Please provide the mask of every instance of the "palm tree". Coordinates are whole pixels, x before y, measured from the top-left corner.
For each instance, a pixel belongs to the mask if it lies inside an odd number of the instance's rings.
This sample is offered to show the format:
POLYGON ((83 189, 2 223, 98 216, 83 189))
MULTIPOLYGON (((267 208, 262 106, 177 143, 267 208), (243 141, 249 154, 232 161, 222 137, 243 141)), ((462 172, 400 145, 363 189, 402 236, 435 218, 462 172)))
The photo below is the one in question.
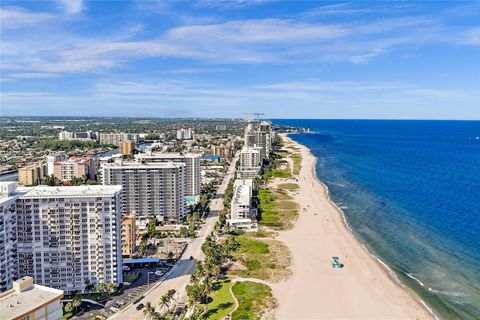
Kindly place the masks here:
POLYGON ((75 312, 77 308, 81 306, 81 300, 78 298, 74 298, 71 302, 72 308, 73 306, 73 311, 75 312))
POLYGON ((170 302, 170 296, 169 298, 168 293, 167 293, 163 295, 162 295, 160 300, 160 304, 159 304, 162 309, 166 308, 168 311, 170 302))
POLYGON ((110 282, 106 284, 106 290, 111 293, 114 293, 116 289, 116 287, 114 283, 112 282, 110 282))
POLYGON ((73 311, 73 307, 71 302, 68 302, 64 307, 64 311, 67 313, 69 313, 73 311))
POLYGON ((150 320, 159 320, 161 317, 160 313, 157 312, 150 302, 147 302, 145 305, 145 310, 144 308, 143 314, 150 320))

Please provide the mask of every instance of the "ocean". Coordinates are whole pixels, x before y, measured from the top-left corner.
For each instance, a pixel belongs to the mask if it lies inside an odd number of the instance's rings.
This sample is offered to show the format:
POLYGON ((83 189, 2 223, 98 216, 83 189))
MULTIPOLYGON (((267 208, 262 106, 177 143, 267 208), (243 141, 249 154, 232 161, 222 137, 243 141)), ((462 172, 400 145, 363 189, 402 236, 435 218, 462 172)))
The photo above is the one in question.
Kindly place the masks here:
POLYGON ((273 120, 273 124, 309 128, 311 133, 291 134, 291 138, 308 147, 317 159, 316 171, 318 178, 328 186, 332 199, 344 212, 347 221, 356 236, 370 251, 393 270, 401 282, 415 291, 440 319, 480 319, 480 121, 326 120, 300 120, 273 120))

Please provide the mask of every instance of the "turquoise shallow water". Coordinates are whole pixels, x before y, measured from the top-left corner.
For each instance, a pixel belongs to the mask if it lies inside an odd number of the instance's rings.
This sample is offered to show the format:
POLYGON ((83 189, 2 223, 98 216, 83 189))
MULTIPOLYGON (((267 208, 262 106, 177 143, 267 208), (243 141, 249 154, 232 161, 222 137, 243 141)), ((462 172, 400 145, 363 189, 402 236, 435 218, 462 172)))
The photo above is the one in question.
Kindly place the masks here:
POLYGON ((294 140, 307 146, 318 159, 316 169, 318 177, 329 187, 332 199, 344 211, 347 220, 356 235, 370 250, 393 270, 401 281, 416 291, 441 319, 480 319, 480 121, 389 121, 351 120, 273 120, 274 124, 283 124, 312 129, 315 133, 290 135, 294 140))

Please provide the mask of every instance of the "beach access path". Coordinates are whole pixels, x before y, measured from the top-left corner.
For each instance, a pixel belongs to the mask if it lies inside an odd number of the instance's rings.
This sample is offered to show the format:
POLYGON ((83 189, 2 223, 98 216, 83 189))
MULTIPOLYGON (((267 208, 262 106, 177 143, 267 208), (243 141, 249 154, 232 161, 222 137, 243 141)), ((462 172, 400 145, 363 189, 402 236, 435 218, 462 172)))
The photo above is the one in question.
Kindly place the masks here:
POLYGON ((329 199, 325 187, 314 177, 315 159, 308 149, 283 135, 284 143, 299 148, 302 156, 301 170, 298 177, 299 191, 295 192, 294 199, 299 205, 299 217, 291 230, 280 232, 277 239, 283 242, 290 250, 293 260, 292 268, 293 274, 285 281, 270 284, 279 306, 276 312, 276 319, 433 319, 432 315, 414 294, 395 280, 394 275, 369 254, 367 250, 359 243, 345 224, 341 212, 329 199), (338 256, 345 266, 341 269, 332 269, 331 264, 331 256, 338 256))

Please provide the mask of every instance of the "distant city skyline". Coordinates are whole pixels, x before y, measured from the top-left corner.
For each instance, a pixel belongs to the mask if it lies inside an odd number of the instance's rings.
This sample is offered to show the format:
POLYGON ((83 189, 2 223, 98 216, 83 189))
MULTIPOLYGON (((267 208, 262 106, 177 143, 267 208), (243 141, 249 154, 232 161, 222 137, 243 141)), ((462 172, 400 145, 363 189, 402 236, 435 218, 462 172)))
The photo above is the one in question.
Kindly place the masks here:
POLYGON ((480 119, 480 3, 475 1, 427 2, 335 2, 331 1, 285 2, 264 0, 198 1, 100 1, 59 0, 55 1, 2 1, 0 7, 1 41, 0 116, 63 116, 194 117, 241 118, 252 112, 264 112, 266 118, 408 119, 480 119))

